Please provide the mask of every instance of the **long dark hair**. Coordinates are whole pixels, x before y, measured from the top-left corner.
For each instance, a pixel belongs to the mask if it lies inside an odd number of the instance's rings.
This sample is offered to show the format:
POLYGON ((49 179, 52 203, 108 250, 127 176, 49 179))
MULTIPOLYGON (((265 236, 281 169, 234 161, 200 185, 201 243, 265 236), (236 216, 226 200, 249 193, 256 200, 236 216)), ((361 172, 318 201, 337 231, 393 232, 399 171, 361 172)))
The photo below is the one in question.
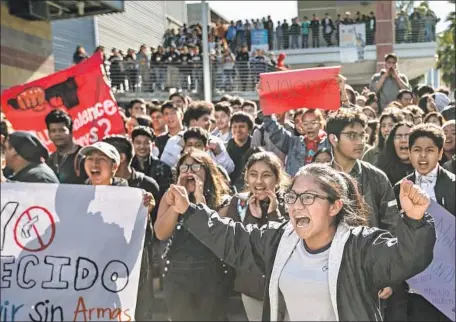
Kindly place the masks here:
POLYGON ((315 154, 312 159, 312 163, 315 163, 317 158, 320 154, 325 153, 329 154, 329 155, 332 160, 333 156, 332 151, 330 148, 321 148, 323 149, 318 150, 315 154))
POLYGON ((327 165, 323 164, 313 163, 305 166, 300 169, 293 179, 290 187, 292 188, 298 177, 307 176, 312 177, 319 186, 326 194, 330 203, 333 203, 337 200, 341 200, 343 205, 339 213, 336 217, 335 224, 343 223, 354 227, 359 226, 368 225, 369 214, 367 205, 364 200, 358 189, 357 182, 349 175, 339 171, 327 165))
POLYGON ((376 120, 369 120, 368 122, 368 126, 372 131, 370 135, 367 143, 371 146, 374 146, 378 141, 378 137, 379 121, 375 119, 376 120))
POLYGON ((406 121, 402 121, 395 124, 390 133, 388 137, 384 148, 379 156, 377 166, 385 172, 392 184, 394 184, 398 181, 405 176, 404 169, 404 164, 397 155, 394 144, 394 138, 399 127, 404 126, 411 128, 413 128, 413 124, 406 121))
POLYGON ((427 105, 429 99, 433 97, 432 96, 431 94, 427 94, 423 96, 422 96, 418 102, 418 105, 424 113, 425 116, 431 112, 431 111, 428 110, 427 105))
POLYGON ((423 121, 423 123, 429 123, 430 118, 435 117, 439 120, 440 124, 441 127, 445 122, 445 120, 442 115, 438 112, 433 111, 435 112, 431 112, 426 115, 423 121))
MULTIPOLYGON (((384 119, 388 117, 392 119, 394 123, 397 123, 404 120, 405 117, 404 117, 403 113, 399 110, 393 109, 395 110, 392 109, 385 111, 381 114, 379 121, 379 127, 381 133, 381 130, 381 124, 384 119)), ((379 132, 378 139, 378 143, 377 145, 380 150, 384 150, 383 149, 385 145, 385 140, 381 134, 379 132)))
POLYGON ((278 189, 276 192, 282 192, 288 187, 289 183, 289 176, 285 173, 284 169, 283 164, 277 155, 271 152, 258 152, 251 155, 247 161, 245 167, 245 173, 247 173, 250 168, 255 164, 259 162, 263 162, 268 165, 271 170, 277 179, 278 189))
MULTIPOLYGON (((210 156, 206 152, 193 148, 189 148, 183 153, 178 162, 177 167, 177 179, 180 174, 180 167, 188 156, 201 164, 205 172, 206 179, 204 183, 203 193, 208 206, 212 209, 218 209, 223 202, 223 196, 229 194, 229 189, 223 176, 210 156)), ((190 194, 190 198, 194 203, 194 198, 193 194, 190 194)))

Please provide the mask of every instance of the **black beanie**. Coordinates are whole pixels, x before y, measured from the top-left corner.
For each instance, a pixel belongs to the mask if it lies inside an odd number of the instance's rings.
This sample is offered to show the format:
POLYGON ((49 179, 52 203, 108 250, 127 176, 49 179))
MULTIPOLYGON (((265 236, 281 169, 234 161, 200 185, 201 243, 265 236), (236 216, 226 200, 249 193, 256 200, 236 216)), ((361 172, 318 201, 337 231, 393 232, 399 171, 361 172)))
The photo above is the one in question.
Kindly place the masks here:
POLYGON ((45 146, 35 135, 28 132, 22 131, 16 131, 8 135, 8 140, 10 144, 16 151, 19 155, 27 161, 34 163, 41 163, 41 159, 47 160, 49 156, 48 150, 45 146))

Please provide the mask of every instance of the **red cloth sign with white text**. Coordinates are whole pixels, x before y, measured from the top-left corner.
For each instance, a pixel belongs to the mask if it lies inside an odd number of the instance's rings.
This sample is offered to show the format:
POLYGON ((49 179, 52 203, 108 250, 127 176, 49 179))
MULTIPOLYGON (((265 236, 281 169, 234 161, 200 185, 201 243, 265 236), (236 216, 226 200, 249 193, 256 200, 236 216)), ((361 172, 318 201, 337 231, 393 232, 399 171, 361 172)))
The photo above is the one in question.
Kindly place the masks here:
POLYGON ((119 113, 116 101, 104 76, 103 65, 101 55, 95 54, 85 61, 71 67, 35 81, 25 84, 12 87, 3 91, 1 99, 2 109, 6 117, 12 124, 14 129, 33 132, 40 138, 50 151, 56 150, 49 138, 45 122, 46 115, 53 109, 62 109, 68 112, 73 120, 73 135, 76 143, 83 146, 91 144, 110 134, 124 134, 124 126, 123 121, 119 113))
POLYGON ((335 67, 328 67, 266 73, 260 75, 259 93, 260 107, 265 115, 269 115, 279 113, 283 113, 295 109, 306 108, 328 110, 335 110, 340 108, 340 94, 337 76, 340 71, 340 66, 335 67))

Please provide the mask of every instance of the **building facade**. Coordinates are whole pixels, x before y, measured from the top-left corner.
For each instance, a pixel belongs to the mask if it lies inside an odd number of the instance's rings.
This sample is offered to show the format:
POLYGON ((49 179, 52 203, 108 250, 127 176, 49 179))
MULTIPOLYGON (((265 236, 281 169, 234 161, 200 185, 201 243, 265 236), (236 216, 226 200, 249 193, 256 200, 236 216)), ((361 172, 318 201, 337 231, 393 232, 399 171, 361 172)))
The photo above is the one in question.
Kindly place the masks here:
POLYGON ((108 14, 122 12, 124 5, 123 0, 109 1, 66 1, 62 0, 34 1, 30 0, 16 1, 7 1, 1 0, 0 5, 1 39, 1 90, 17 85, 25 83, 41 78, 54 72, 56 59, 54 52, 53 28, 52 21, 65 22, 65 19, 73 18, 79 29, 71 33, 77 37, 83 37, 82 28, 89 28, 86 23, 99 14, 108 14))
POLYGON ((161 43, 165 30, 171 26, 182 26, 186 21, 186 8, 185 1, 125 1, 124 12, 116 14, 109 14, 92 17, 65 20, 52 22, 52 47, 54 52, 55 70, 61 70, 71 65, 73 53, 78 45, 83 46, 90 55, 98 45, 103 45, 108 53, 114 47, 125 51, 130 48, 137 50, 143 44, 155 47, 161 43))

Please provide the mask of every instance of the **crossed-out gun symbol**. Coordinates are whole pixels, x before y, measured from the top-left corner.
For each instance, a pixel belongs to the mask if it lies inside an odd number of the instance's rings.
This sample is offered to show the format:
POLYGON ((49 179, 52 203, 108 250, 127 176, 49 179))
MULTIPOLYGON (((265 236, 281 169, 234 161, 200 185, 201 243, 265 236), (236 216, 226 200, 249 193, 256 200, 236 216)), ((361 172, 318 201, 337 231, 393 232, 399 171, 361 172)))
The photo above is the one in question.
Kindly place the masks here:
POLYGON ((39 221, 39 217, 37 216, 35 216, 27 222, 23 224, 23 225, 21 229, 21 236, 24 238, 30 238, 31 236, 30 230, 34 227, 32 226, 39 221))

